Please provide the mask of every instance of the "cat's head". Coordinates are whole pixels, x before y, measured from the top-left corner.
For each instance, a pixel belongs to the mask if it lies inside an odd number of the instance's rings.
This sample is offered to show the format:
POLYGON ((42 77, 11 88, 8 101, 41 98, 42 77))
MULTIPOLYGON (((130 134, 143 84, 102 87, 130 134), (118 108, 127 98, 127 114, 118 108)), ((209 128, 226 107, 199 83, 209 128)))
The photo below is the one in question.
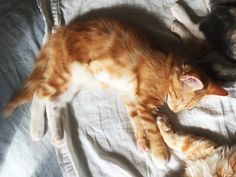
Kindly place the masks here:
POLYGON ((185 64, 178 68, 174 68, 173 71, 167 97, 167 103, 170 109, 174 112, 178 112, 181 110, 186 109, 190 109, 197 105, 200 100, 205 96, 208 95, 212 95, 227 96, 228 92, 224 89, 216 84, 207 77, 202 75, 197 69, 194 69, 190 66, 185 64))

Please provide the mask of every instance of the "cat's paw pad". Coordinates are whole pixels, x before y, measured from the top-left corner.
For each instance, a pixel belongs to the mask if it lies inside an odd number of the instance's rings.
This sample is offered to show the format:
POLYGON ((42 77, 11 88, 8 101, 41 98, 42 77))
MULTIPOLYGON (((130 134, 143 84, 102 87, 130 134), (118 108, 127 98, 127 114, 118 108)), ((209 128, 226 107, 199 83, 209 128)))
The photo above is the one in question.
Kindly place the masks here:
POLYGON ((40 141, 42 138, 44 134, 44 131, 38 130, 31 130, 30 133, 31 137, 33 141, 40 141))
POLYGON ((63 142, 63 137, 59 136, 58 136, 51 138, 51 142, 55 147, 60 146, 63 142))
POLYGON ((180 4, 176 3, 170 8, 172 14, 177 20, 182 21, 182 19, 186 18, 186 14, 185 10, 180 4))
POLYGON ((138 139, 137 142, 137 147, 139 152, 144 153, 150 150, 149 149, 149 148, 146 138, 140 138, 142 139, 138 139))

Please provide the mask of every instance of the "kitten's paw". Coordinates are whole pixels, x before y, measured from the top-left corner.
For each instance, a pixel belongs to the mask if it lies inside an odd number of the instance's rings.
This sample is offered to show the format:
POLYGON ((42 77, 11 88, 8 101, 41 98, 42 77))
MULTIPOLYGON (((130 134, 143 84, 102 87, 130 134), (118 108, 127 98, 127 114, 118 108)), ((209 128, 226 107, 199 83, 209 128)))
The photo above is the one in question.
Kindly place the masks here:
POLYGON ((166 166, 169 160, 169 154, 167 146, 164 142, 165 141, 155 141, 157 140, 150 142, 151 144, 151 155, 152 159, 158 168, 162 168, 166 166))
POLYGON ((181 38, 184 34, 185 36, 186 31, 187 31, 185 27, 180 23, 176 20, 174 20, 171 24, 171 26, 170 27, 172 32, 180 36, 181 38))
POLYGON ((164 159, 158 158, 152 156, 152 160, 157 168, 162 169, 168 168, 167 167, 167 165, 169 161, 168 159, 164 159))
POLYGON ((149 148, 147 140, 144 136, 143 138, 139 139, 137 139, 137 147, 139 151, 139 152, 144 153, 150 150, 149 149, 149 148))
POLYGON ((56 147, 58 147, 63 144, 63 134, 54 134, 56 135, 52 135, 51 138, 51 144, 56 147))
POLYGON ((169 155, 168 150, 166 146, 164 146, 161 148, 156 147, 155 149, 152 149, 151 154, 152 159, 156 166, 161 169, 166 168, 169 161, 169 155))
MULTIPOLYGON (((62 143, 64 137, 64 133, 60 131, 58 133, 57 131, 56 134, 52 134, 51 141, 51 142, 54 146, 58 146, 59 145, 62 143)), ((54 133, 56 132, 54 132, 52 132, 54 133)))
POLYGON ((60 139, 52 138, 51 141, 52 145, 56 147, 62 144, 63 140, 64 139, 60 139))
POLYGON ((183 22, 184 22, 185 18, 189 17, 188 16, 185 10, 180 4, 176 3, 170 8, 172 14, 178 21, 183 22))

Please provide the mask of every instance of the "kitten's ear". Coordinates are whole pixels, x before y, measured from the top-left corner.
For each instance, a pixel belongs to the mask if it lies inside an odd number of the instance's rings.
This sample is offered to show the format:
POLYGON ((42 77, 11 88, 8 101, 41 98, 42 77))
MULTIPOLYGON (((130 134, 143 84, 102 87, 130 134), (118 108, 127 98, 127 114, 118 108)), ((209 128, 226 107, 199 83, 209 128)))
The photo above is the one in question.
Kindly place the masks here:
POLYGON ((192 91, 196 91, 202 89, 204 87, 202 82, 196 77, 191 75, 185 75, 180 77, 180 81, 183 83, 184 87, 191 89, 192 91))
POLYGON ((228 95, 228 92, 223 88, 214 84, 210 84, 208 87, 208 94, 211 95, 226 96, 228 95))

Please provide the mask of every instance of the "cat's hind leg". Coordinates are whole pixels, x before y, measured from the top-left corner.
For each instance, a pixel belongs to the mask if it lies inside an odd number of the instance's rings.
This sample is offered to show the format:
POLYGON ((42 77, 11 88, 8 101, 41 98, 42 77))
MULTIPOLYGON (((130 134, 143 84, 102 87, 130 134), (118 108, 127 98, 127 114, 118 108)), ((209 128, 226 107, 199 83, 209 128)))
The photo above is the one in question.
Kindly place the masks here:
POLYGON ((51 143, 55 146, 60 145, 61 142, 64 136, 64 132, 62 124, 61 115, 61 111, 64 106, 65 108, 65 104, 53 102, 48 102, 46 106, 46 109, 48 121, 48 125, 51 135, 51 143))
MULTIPOLYGON (((171 24, 171 31, 176 34, 185 42, 189 42, 189 40, 195 39, 194 38, 194 37, 186 27, 182 24, 176 20, 174 20, 171 24)), ((189 43, 185 43, 187 44, 189 43)))
POLYGON ((31 108, 30 132, 31 138, 35 141, 39 141, 43 135, 45 131, 45 116, 44 118, 45 112, 45 107, 46 109, 48 124, 48 126, 51 133, 51 140, 52 144, 56 145, 60 144, 60 142, 63 138, 63 131, 61 121, 61 115, 60 117, 61 109, 66 105, 63 103, 51 101, 50 101, 46 98, 37 98, 37 96, 34 96, 32 101, 31 108))
POLYGON ((31 112, 30 127, 30 133, 32 140, 36 141, 40 140, 44 133, 45 129, 45 120, 44 116, 45 110, 46 100, 41 99, 34 95, 32 101, 30 112, 31 112))
POLYGON ((93 83, 93 79, 87 65, 84 65, 76 62, 72 63, 68 66, 68 72, 64 71, 57 71, 58 67, 54 68, 53 72, 50 71, 44 75, 45 79, 41 81, 35 91, 34 100, 32 105, 31 118, 31 135, 34 140, 39 140, 41 136, 44 129, 44 119, 45 105, 47 105, 48 121, 49 128, 51 132, 52 137, 52 143, 57 144, 63 137, 63 133, 61 125, 60 116, 61 108, 65 106, 69 102, 70 102, 78 91, 83 87, 88 85, 93 83))
POLYGON ((212 153, 218 146, 215 142, 212 141, 202 137, 197 136, 190 134, 185 134, 182 132, 178 132, 174 130, 171 124, 166 116, 160 113, 157 119, 157 124, 161 133, 162 136, 166 144, 171 148, 175 150, 183 153, 187 159, 194 160, 200 159, 205 157, 212 153))

